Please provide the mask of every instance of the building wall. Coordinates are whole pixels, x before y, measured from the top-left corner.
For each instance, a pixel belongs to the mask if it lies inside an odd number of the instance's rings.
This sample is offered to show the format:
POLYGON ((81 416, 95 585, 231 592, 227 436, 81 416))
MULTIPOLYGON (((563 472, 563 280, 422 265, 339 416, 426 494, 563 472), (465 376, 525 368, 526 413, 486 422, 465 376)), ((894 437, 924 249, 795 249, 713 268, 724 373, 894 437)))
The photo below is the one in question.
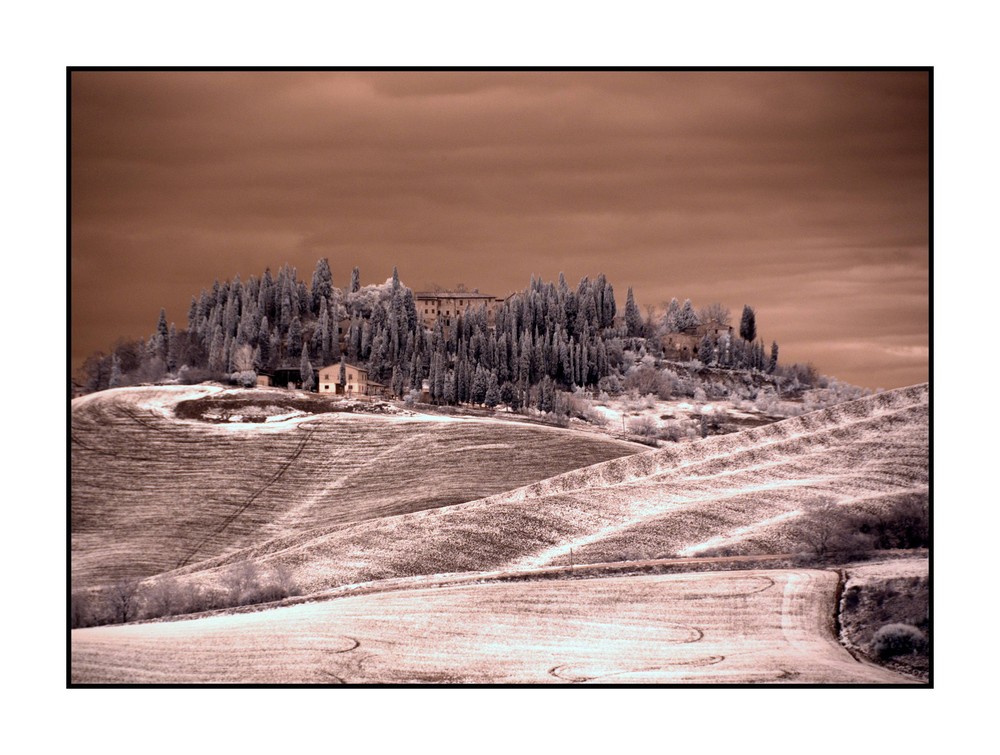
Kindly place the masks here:
POLYGON ((448 327, 454 325, 457 317, 464 314, 468 309, 486 306, 490 324, 492 324, 496 308, 502 301, 490 295, 467 292, 443 292, 432 294, 416 294, 415 301, 417 312, 425 327, 432 328, 440 318, 443 326, 448 327))
POLYGON ((340 369, 340 362, 320 368, 319 374, 319 393, 342 393, 346 395, 369 395, 368 375, 367 370, 350 364, 345 364, 346 385, 342 389, 339 385, 340 369))

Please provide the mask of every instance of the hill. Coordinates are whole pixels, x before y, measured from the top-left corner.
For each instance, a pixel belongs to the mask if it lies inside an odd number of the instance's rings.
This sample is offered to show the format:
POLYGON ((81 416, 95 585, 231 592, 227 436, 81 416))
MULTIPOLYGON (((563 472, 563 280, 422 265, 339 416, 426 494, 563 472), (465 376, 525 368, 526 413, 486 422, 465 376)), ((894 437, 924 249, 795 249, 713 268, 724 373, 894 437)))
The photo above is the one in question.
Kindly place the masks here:
POLYGON ((217 586, 239 561, 289 568, 302 588, 310 593, 342 585, 423 574, 487 571, 565 563, 663 555, 694 554, 724 543, 745 543, 752 552, 780 552, 796 544, 797 525, 807 521, 809 532, 816 529, 812 516, 825 511, 886 511, 913 499, 926 506, 928 491, 928 388, 924 385, 893 391, 744 432, 607 461, 473 502, 302 530, 178 569, 173 575, 207 588, 217 586))
POLYGON ((802 570, 607 578, 576 581, 478 584, 357 596, 262 611, 171 622, 75 630, 72 635, 72 680, 77 683, 564 683, 908 683, 904 676, 855 661, 837 642, 831 630, 838 579, 833 572, 802 570))
MULTIPOLYGON (((123 577, 144 577, 289 537, 306 538, 356 523, 473 500, 584 465, 635 453, 641 446, 592 435, 497 420, 446 418, 407 414, 304 414, 278 406, 296 395, 282 390, 226 391, 216 386, 162 386, 114 389, 75 399, 71 411, 71 528, 74 589, 123 577), (175 410, 179 403, 205 397, 234 397, 255 402, 267 421, 214 423, 176 417, 175 410)), ((336 402, 302 394, 303 401, 336 402)))

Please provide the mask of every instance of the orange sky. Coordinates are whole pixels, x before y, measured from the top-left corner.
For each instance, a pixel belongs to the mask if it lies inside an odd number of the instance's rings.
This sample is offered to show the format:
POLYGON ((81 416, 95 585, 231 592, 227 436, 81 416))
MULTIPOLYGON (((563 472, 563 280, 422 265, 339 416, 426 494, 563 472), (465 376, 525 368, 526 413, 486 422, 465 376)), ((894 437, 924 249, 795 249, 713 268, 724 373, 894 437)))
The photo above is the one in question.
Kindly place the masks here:
POLYGON ((144 73, 74 72, 71 81, 71 336, 74 367, 95 350, 108 350, 119 336, 138 337, 152 333, 161 307, 183 328, 190 298, 217 279, 255 275, 289 262, 308 283, 317 258, 328 257, 338 285, 347 285, 352 267, 360 265, 363 283, 381 282, 397 264, 403 281, 414 288, 461 283, 500 295, 524 287, 532 274, 555 280, 561 270, 571 283, 604 272, 615 287, 621 308, 630 284, 640 305, 661 307, 671 296, 728 305, 737 319, 744 302, 756 307, 760 336, 780 343, 782 361, 812 361, 820 371, 863 386, 891 388, 928 380, 929 292, 929 74, 919 73, 656 72, 144 73))

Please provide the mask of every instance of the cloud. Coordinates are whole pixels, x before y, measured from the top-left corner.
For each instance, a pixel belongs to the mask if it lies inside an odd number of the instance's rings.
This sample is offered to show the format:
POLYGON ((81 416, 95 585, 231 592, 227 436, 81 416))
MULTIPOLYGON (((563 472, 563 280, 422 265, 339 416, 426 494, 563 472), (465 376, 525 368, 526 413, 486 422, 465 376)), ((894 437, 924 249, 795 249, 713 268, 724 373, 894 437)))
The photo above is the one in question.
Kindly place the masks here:
POLYGON ((875 368, 823 346, 842 332, 861 342, 927 335, 929 148, 927 75, 922 73, 430 72, 378 73, 75 73, 72 78, 73 362, 125 335, 148 335, 161 305, 182 325, 190 296, 219 278, 256 273, 289 262, 308 277, 317 258, 327 256, 341 285, 355 264, 372 280, 384 278, 395 263, 409 284, 460 282, 502 294, 524 286, 531 275, 579 277, 605 272, 622 295, 630 284, 643 304, 658 304, 670 296, 759 307, 762 334, 788 344, 787 353, 864 385, 919 376, 928 369, 906 361, 875 368))

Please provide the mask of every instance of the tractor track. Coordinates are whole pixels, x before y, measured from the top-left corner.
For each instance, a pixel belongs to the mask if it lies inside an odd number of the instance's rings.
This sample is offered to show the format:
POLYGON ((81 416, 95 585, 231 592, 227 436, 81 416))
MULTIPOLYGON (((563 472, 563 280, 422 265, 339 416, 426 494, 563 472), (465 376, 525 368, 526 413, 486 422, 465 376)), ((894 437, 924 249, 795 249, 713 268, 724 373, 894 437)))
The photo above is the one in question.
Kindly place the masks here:
POLYGON ((224 519, 220 526, 202 538, 196 545, 184 558, 180 560, 175 568, 181 568, 188 565, 195 555, 209 539, 222 533, 260 497, 267 489, 277 482, 301 455, 305 447, 317 430, 311 428, 306 431, 306 435, 299 443, 292 454, 272 476, 256 490, 235 510, 224 519))

